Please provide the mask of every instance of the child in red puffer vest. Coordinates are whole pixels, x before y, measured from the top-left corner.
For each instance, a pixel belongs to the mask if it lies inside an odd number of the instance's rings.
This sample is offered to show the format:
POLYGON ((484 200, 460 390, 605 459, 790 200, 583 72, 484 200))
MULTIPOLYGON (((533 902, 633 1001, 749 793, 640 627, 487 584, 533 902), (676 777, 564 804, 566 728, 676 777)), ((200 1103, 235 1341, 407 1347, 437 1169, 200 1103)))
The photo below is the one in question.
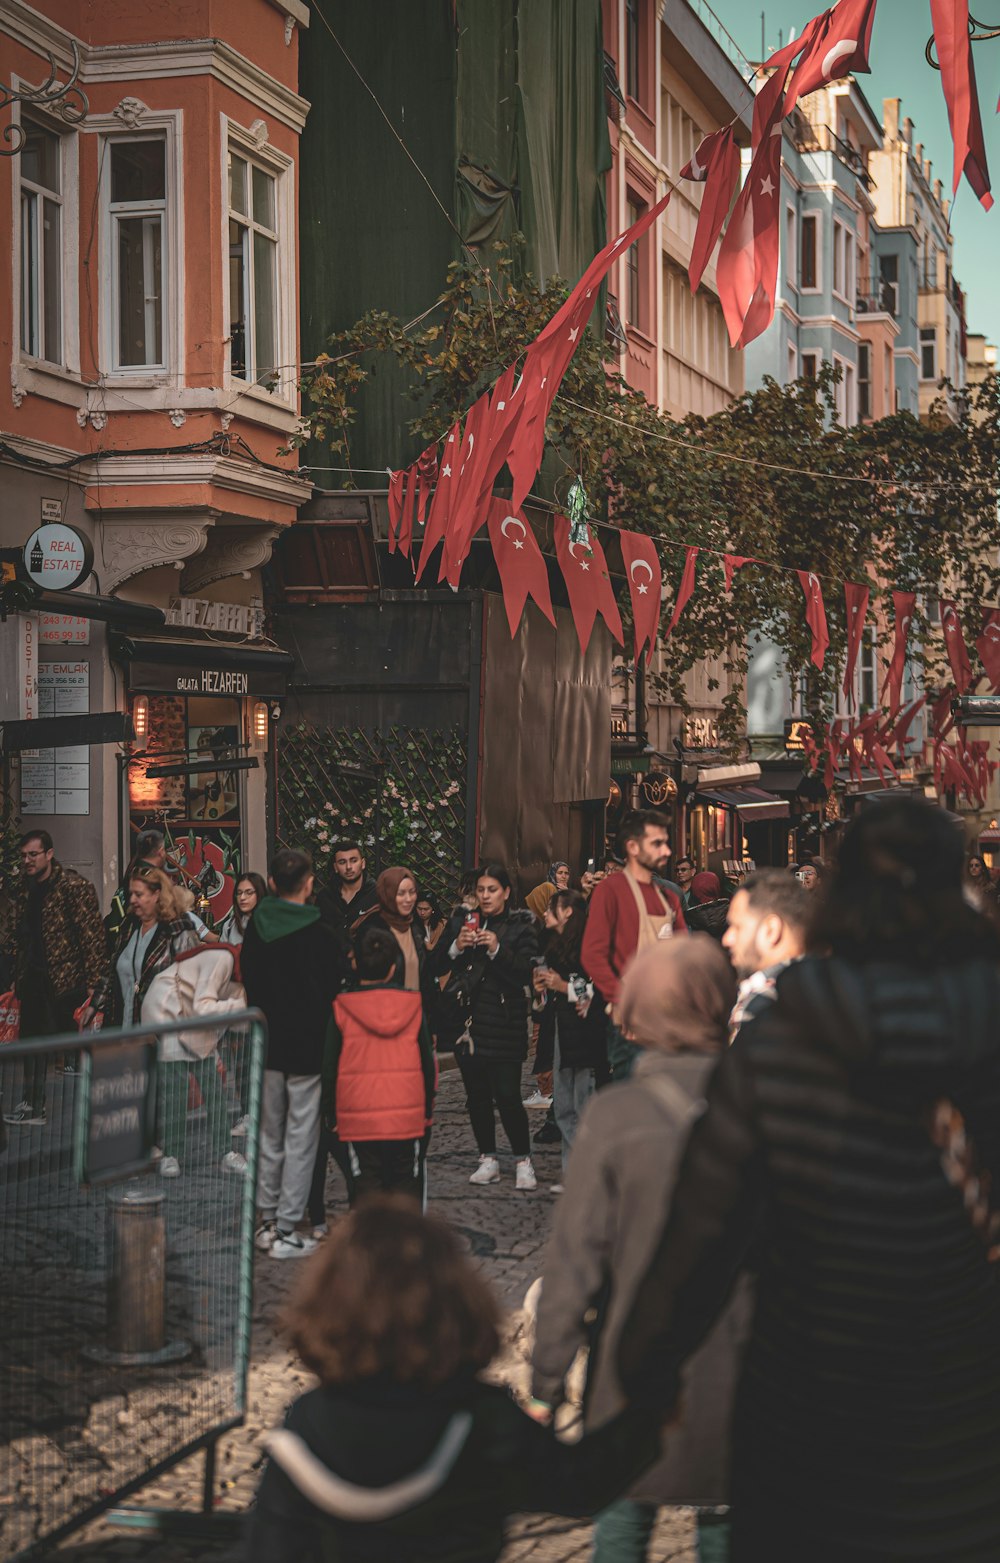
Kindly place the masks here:
POLYGON ((351 1175, 349 1189, 351 1205, 370 1192, 410 1193, 423 1205, 426 1199, 425 1161, 437 1081, 435 1054, 420 995, 391 983, 398 948, 391 933, 377 926, 362 930, 356 945, 358 987, 335 998, 324 1060, 323 1083, 325 1121, 346 1148, 351 1175))

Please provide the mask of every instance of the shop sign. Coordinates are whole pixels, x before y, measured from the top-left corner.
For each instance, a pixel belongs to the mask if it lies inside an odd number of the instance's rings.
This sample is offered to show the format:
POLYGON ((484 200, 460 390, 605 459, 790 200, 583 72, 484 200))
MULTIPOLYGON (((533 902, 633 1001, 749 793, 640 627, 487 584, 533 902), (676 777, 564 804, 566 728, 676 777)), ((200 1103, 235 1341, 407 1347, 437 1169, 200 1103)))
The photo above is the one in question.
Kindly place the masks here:
POLYGON ((683 742, 685 749, 717 749, 719 745, 719 732, 717 719, 705 716, 689 715, 685 721, 683 742))
POLYGON ((287 692, 287 669, 283 660, 277 668, 230 669, 203 667, 190 663, 170 665, 138 658, 129 664, 129 687, 133 693, 145 691, 156 693, 195 696, 210 696, 284 698, 287 692))
POLYGON ((201 628, 219 632, 232 633, 255 639, 261 638, 263 631, 263 611, 261 607, 210 601, 201 599, 178 598, 172 601, 166 615, 168 624, 192 628, 201 628))
POLYGON ((37 615, 26 613, 18 616, 18 662, 19 712, 22 720, 34 720, 38 714, 38 682, 39 628, 37 615))
POLYGON ((155 1037, 113 1045, 88 1048, 83 1050, 84 1074, 80 1089, 75 1151, 77 1177, 85 1186, 105 1183, 152 1170, 155 1165, 153 1154, 156 1139, 155 1100, 157 1045, 155 1037))
POLYGON ((65 644, 81 646, 88 646, 90 642, 90 619, 69 615, 40 612, 38 616, 39 630, 39 637, 41 644, 65 644))
POLYGON ((79 585, 90 575, 93 564, 93 552, 90 540, 74 528, 59 522, 42 524, 32 533, 24 547, 23 556, 24 567, 32 582, 42 588, 60 591, 72 589, 79 585))
POLYGON ((806 750, 808 744, 812 744, 813 738, 813 727, 810 722, 800 719, 786 719, 784 726, 786 754, 803 754, 806 750))
POLYGON ((178 693, 244 696, 249 695, 249 675, 245 672, 211 669, 203 669, 198 675, 177 675, 175 687, 178 693))
MULTIPOLYGON (((22 752, 21 769, 21 813, 32 816, 68 815, 85 816, 90 812, 90 748, 85 744, 22 752)), ((88 663, 54 662, 41 664, 38 671, 38 718, 79 716, 89 713, 89 667, 88 663)))
POLYGON ((659 808, 674 801, 678 793, 677 784, 673 777, 661 772, 652 772, 645 777, 640 788, 644 800, 650 807, 659 808))

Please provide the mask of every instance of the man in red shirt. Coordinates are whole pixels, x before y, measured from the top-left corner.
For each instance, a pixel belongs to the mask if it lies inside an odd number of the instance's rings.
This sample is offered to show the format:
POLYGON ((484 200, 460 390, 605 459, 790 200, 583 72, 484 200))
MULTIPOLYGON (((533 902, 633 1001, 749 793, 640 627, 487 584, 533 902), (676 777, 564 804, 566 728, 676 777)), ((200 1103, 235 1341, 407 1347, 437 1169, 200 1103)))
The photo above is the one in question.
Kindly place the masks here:
POLYGON ((626 817, 618 837, 619 851, 626 858, 624 871, 610 876, 597 885, 590 899, 580 963, 609 1005, 608 1053, 613 1079, 627 1078, 637 1049, 623 1037, 618 1024, 617 1004, 620 981, 629 962, 639 948, 687 932, 682 906, 677 894, 654 881, 664 873, 671 854, 666 816, 654 811, 637 811, 626 817))

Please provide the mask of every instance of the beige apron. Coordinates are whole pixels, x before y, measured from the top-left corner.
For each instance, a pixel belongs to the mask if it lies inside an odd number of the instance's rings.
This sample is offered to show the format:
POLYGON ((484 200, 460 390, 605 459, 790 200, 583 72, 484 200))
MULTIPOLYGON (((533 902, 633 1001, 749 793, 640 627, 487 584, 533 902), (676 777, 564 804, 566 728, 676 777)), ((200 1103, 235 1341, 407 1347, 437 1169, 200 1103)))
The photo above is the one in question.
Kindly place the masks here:
POLYGON ((674 914, 669 904, 657 886, 651 885, 662 908, 662 914, 653 914, 648 911, 642 892, 637 882, 626 870, 622 874, 628 883, 636 902, 639 924, 637 950, 655 944, 672 937, 674 929, 674 914))

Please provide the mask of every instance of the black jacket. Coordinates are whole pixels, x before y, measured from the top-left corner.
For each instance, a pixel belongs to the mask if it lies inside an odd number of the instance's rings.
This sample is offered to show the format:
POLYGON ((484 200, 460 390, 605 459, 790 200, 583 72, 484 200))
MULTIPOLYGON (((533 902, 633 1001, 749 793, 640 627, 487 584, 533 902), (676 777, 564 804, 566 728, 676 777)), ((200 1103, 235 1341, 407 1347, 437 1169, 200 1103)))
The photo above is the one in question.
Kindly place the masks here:
POLYGON ((563 1444, 519 1410, 503 1389, 470 1380, 427 1393, 372 1381, 343 1390, 316 1389, 293 1404, 263 1478, 251 1524, 247 1563, 448 1563, 493 1563, 503 1548, 505 1519, 514 1512, 540 1510, 571 1515, 593 1514, 620 1493, 630 1478, 654 1458, 658 1442, 651 1419, 644 1415, 621 1417, 577 1444, 563 1444), (392 1500, 392 1485, 425 1472, 428 1495, 400 1511, 375 1518, 375 1504, 392 1500), (325 1512, 305 1498, 293 1478, 311 1452, 321 1462, 316 1474, 328 1492, 325 1512), (444 1441, 451 1441, 452 1460, 435 1461, 444 1441))
POLYGON ((302 920, 301 926, 270 926, 281 903, 270 897, 260 903, 248 925, 242 948, 241 972, 249 1006, 261 1008, 268 1022, 267 1068, 289 1074, 320 1075, 327 1029, 332 1017, 332 1003, 348 975, 343 949, 335 933, 309 906, 299 909, 304 913, 313 912, 313 921, 302 920))
MULTIPOLYGON (((364 930, 375 927, 388 933, 396 945, 397 955, 390 983, 396 986, 403 986, 405 978, 405 960, 402 949, 396 943, 395 934, 380 910, 364 919, 360 926, 352 931, 352 943, 356 949, 358 939, 364 930)), ((424 929, 418 918, 414 917, 411 925, 418 965, 420 991, 426 995, 432 980, 427 967, 427 955, 424 929)))
POLYGON ((728 898, 722 897, 711 901, 700 903, 693 901, 685 911, 685 918, 690 932, 704 932, 721 942, 726 927, 730 902, 728 898))
POLYGON ((323 919, 341 935, 348 937, 352 926, 367 911, 377 904, 377 893, 375 879, 365 876, 356 894, 348 903, 341 894, 340 880, 335 875, 331 883, 317 891, 314 898, 323 919))
MULTIPOLYGON (((574 1001, 566 994, 549 990, 540 1016, 539 1035, 535 1070, 554 1067, 556 1036, 558 1032, 558 1066, 564 1068, 601 1070, 607 1062, 607 1022, 604 999, 596 989, 586 1017, 579 1015, 574 1001)), ((566 981, 573 974, 589 980, 578 958, 569 964, 551 949, 547 957, 551 967, 566 981)))
POLYGON ((456 913, 437 947, 444 970, 452 970, 448 993, 453 992, 457 983, 471 997, 470 1030, 478 1056, 487 1061, 522 1061, 527 1057, 532 959, 538 952, 538 924, 532 913, 526 910, 507 911, 499 917, 483 920, 482 927, 497 934, 500 948, 492 959, 481 949, 459 951, 453 960, 449 952, 464 922, 464 909, 456 913))
POLYGON ((1000 1265, 990 1263, 928 1132, 930 1109, 944 1097, 959 1105, 994 1189, 1000 1189, 1000 974, 985 960, 938 970, 810 958, 789 966, 778 978, 776 1001, 740 1033, 710 1079, 707 1109, 692 1131, 667 1225, 622 1331, 619 1364, 627 1394, 642 1403, 673 1404, 679 1365, 710 1329, 753 1235, 758 1282, 755 1319, 737 1400, 733 1442, 733 1558, 785 1563, 896 1563, 913 1558, 985 1563, 1000 1557, 1000 1265))

